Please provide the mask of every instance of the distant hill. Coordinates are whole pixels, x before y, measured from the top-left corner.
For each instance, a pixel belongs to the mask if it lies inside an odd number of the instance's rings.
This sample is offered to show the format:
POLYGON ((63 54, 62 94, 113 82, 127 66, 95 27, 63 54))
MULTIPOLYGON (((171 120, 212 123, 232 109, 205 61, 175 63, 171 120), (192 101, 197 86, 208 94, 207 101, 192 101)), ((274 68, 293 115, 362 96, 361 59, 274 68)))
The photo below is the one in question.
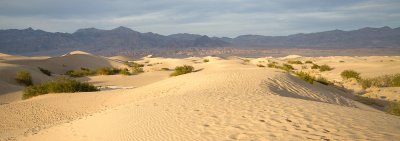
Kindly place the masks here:
POLYGON ((80 29, 73 33, 54 33, 41 30, 35 30, 31 28, 20 30, 16 29, 0 30, 0 52, 14 54, 32 54, 40 52, 45 52, 49 55, 75 50, 82 50, 97 53, 118 55, 122 52, 148 51, 159 49, 213 48, 216 47, 239 47, 244 48, 249 47, 272 48, 294 48, 353 48, 376 47, 400 47, 400 28, 392 28, 388 27, 376 28, 364 28, 352 31, 348 31, 336 30, 305 34, 303 33, 285 36, 242 35, 235 38, 219 37, 210 37, 203 35, 190 34, 186 33, 168 35, 168 36, 152 33, 141 33, 122 26, 111 30, 104 30, 93 28, 80 29))

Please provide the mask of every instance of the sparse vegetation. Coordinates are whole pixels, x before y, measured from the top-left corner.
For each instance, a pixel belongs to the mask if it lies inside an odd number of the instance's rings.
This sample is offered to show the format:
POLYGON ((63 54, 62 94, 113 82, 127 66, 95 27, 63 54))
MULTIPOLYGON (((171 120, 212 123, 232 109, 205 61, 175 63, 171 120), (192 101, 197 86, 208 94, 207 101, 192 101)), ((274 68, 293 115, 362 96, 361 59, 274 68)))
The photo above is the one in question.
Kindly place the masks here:
POLYGON ((320 83, 324 85, 328 85, 333 84, 325 78, 323 77, 317 77, 319 78, 315 79, 315 81, 320 83))
POLYGON ((300 79, 304 80, 309 83, 312 84, 314 83, 315 77, 314 77, 309 74, 305 72, 299 71, 301 72, 295 72, 295 73, 300 79))
POLYGON ((64 78, 59 78, 53 81, 37 85, 30 86, 25 88, 24 90, 23 99, 25 99, 40 95, 51 93, 66 93, 83 92, 98 91, 98 89, 94 86, 88 83, 83 83, 76 80, 64 78))
POLYGON ((400 87, 400 72, 399 74, 387 75, 371 78, 367 78, 365 79, 361 78, 360 77, 359 82, 364 89, 374 86, 377 87, 400 87))
POLYGON ((121 70, 116 68, 104 67, 103 68, 99 68, 96 70, 96 74, 99 75, 113 75, 118 74, 121 70))
POLYGON ((320 67, 320 66, 316 64, 312 64, 314 65, 310 68, 313 69, 319 69, 320 67))
POLYGON ((297 60, 289 60, 288 63, 291 64, 303 64, 301 61, 297 60))
POLYGON ((265 66, 261 64, 257 64, 258 67, 265 67, 265 66))
POLYGON ((119 73, 123 75, 131 75, 131 74, 127 68, 123 68, 125 69, 121 69, 119 73))
POLYGON ((251 61, 249 59, 245 59, 243 60, 245 63, 249 63, 251 61))
POLYGON ((394 115, 400 116, 400 101, 393 101, 395 102, 390 102, 389 104, 385 109, 387 113, 394 115))
POLYGON ((132 74, 134 74, 143 73, 144 71, 142 67, 133 67, 131 68, 132 70, 132 74))
POLYGON ((302 69, 308 69, 308 67, 304 65, 303 64, 302 69))
POLYGON ((361 78, 360 75, 361 74, 353 70, 343 70, 345 71, 341 72, 341 74, 340 74, 343 79, 347 79, 354 78, 358 80, 361 78))
POLYGON ((52 72, 46 69, 39 67, 37 68, 44 74, 48 76, 51 76, 52 74, 52 72))
POLYGON ((322 72, 326 71, 330 71, 334 69, 334 68, 331 67, 327 65, 321 65, 319 68, 320 71, 322 72))
POLYGON ((289 64, 283 64, 282 69, 288 71, 294 70, 293 66, 289 64))
POLYGON ((167 71, 171 70, 168 68, 161 68, 161 70, 167 71))
POLYGON ((132 70, 132 74, 136 74, 144 72, 143 68, 144 66, 144 64, 140 64, 135 62, 126 62, 125 64, 131 68, 132 70))
POLYGON ((91 69, 81 67, 80 70, 70 70, 65 73, 65 75, 67 75, 71 77, 81 77, 94 75, 97 73, 94 71, 89 70, 91 69))
POLYGON ((33 84, 31 74, 27 71, 20 71, 16 73, 15 80, 20 84, 27 86, 29 86, 33 84))
POLYGON ((144 64, 140 64, 135 62, 125 62, 125 66, 126 65, 129 67, 144 67, 144 64))
POLYGON ((338 62, 343 63, 346 61, 341 60, 338 62))
POLYGON ((171 74, 169 75, 172 76, 176 76, 184 74, 191 73, 194 69, 194 67, 187 65, 183 65, 185 66, 178 66, 176 67, 174 72, 171 74))
POLYGON ((305 61, 306 64, 312 64, 313 62, 309 60, 305 61))
POLYGON ((271 63, 270 62, 267 66, 270 68, 274 68, 281 69, 286 71, 290 71, 294 70, 293 66, 289 64, 284 64, 281 66, 277 65, 277 63, 275 62, 271 63))
POLYGON ((205 63, 209 62, 209 59, 204 59, 203 62, 205 63))

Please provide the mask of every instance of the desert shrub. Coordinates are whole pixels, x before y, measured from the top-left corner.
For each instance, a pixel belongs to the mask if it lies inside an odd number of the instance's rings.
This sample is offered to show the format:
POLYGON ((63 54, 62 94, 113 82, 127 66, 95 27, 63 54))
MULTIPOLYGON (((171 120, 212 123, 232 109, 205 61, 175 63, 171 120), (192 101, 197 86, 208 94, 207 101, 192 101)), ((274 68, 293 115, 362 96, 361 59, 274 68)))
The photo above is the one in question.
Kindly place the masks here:
POLYGON ((270 68, 274 68, 281 69, 287 71, 289 71, 294 70, 293 66, 288 64, 284 64, 281 66, 277 65, 276 61, 275 63, 269 63, 267 66, 270 68))
POLYGON ((131 68, 132 70, 133 75, 134 74, 143 73, 144 71, 142 67, 133 67, 131 68))
POLYGON ((315 81, 320 83, 324 85, 328 85, 333 84, 325 78, 323 77, 317 77, 319 78, 315 79, 315 81))
POLYGON ((121 69, 119 73, 123 75, 131 75, 131 74, 127 68, 123 69, 121 69))
POLYGON ((358 80, 361 78, 360 75, 361 74, 353 70, 343 70, 345 71, 341 72, 341 74, 340 74, 343 79, 347 79, 354 78, 358 80))
POLYGON ((245 63, 249 63, 251 61, 249 59, 245 59, 243 60, 245 63))
POLYGON ((327 65, 321 65, 319 68, 319 69, 321 72, 326 71, 330 71, 334 69, 334 68, 331 67, 327 65))
POLYGON ((125 62, 125 66, 126 65, 130 67, 144 67, 144 64, 140 64, 135 62, 125 62))
MULTIPOLYGON (((132 74, 136 74, 144 72, 142 67, 144 67, 144 64, 140 64, 135 62, 126 62, 126 66, 127 65, 131 68, 132 72, 132 74)), ((151 66, 153 65, 148 64, 149 67, 149 65, 151 66)))
POLYGON ((303 64, 302 69, 308 69, 308 67, 304 65, 303 64))
POLYGON ((209 62, 209 59, 204 59, 203 61, 204 63, 209 62))
POLYGON ((171 70, 168 68, 161 68, 161 70, 167 71, 171 70))
POLYGON ((372 78, 360 79, 359 78, 359 82, 363 88, 368 88, 373 86, 378 87, 400 87, 400 73, 398 74, 390 75, 386 75, 372 78))
POLYGON ((174 72, 171 74, 169 75, 172 76, 176 76, 188 73, 191 73, 194 69, 194 67, 187 65, 183 65, 185 66, 178 66, 176 67, 174 72))
POLYGON ((104 67, 102 68, 100 68, 96 70, 96 74, 99 75, 114 75, 120 73, 121 70, 116 68, 104 67))
POLYGON ((20 84, 27 86, 29 86, 33 84, 32 82, 32 78, 30 73, 26 71, 20 71, 16 73, 15 80, 20 84))
POLYGON ((48 76, 51 76, 52 74, 52 72, 46 69, 39 67, 37 68, 44 74, 48 76))
POLYGON ((338 62, 343 63, 346 61, 341 60, 338 62))
POLYGON ((65 73, 65 75, 67 75, 71 77, 81 77, 94 75, 97 73, 94 71, 89 70, 91 69, 81 67, 80 70, 70 70, 65 73))
POLYGON ((315 77, 314 77, 309 74, 305 72, 299 71, 301 72, 295 72, 295 73, 300 79, 304 80, 309 83, 312 84, 313 84, 313 83, 315 79, 315 77))
POLYGON ((261 64, 257 64, 258 67, 265 67, 265 66, 261 64))
POLYGON ((390 102, 389 104, 385 109, 387 113, 395 115, 400 116, 400 101, 393 101, 395 102, 390 102))
POLYGON ((269 63, 267 66, 270 68, 277 68, 277 67, 276 63, 269 63))
POLYGON ((287 71, 294 70, 293 66, 289 64, 283 64, 282 68, 280 68, 287 71))
POLYGON ((304 62, 307 64, 312 64, 313 62, 309 60, 304 62))
POLYGON ((320 66, 316 64, 312 64, 314 65, 310 68, 313 69, 319 69, 320 67, 320 66))
POLYGON ((297 60, 289 60, 288 63, 291 64, 303 64, 301 61, 297 60))
POLYGON ((23 99, 25 99, 40 95, 51 93, 66 93, 83 92, 98 91, 98 89, 94 86, 88 83, 83 83, 76 80, 64 78, 59 78, 57 79, 49 82, 31 86, 25 88, 24 91, 23 95, 23 99))

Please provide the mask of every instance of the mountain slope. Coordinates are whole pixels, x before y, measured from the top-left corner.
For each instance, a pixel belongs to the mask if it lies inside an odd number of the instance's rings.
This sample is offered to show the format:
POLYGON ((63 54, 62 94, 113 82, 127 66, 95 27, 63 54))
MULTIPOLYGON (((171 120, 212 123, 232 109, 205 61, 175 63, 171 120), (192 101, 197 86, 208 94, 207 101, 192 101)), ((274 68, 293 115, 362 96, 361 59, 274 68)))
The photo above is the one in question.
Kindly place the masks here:
POLYGON ((80 29, 73 33, 53 33, 40 30, 34 30, 31 28, 20 30, 14 29, 4 30, 0 30, 0 52, 15 54, 34 54, 39 52, 43 52, 47 55, 58 55, 57 53, 75 50, 82 50, 94 53, 118 55, 127 55, 127 52, 143 52, 150 54, 158 49, 176 49, 199 48, 206 47, 210 48, 221 47, 276 47, 290 47, 307 48, 311 47, 320 48, 354 48, 377 47, 400 47, 400 28, 393 29, 389 27, 375 28, 364 28, 352 31, 347 31, 335 30, 322 32, 303 34, 304 33, 284 36, 241 35, 235 38, 220 37, 211 37, 193 34, 182 33, 180 34, 174 34, 166 36, 154 33, 141 33, 125 27, 119 27, 111 30, 103 30, 92 28, 80 29))

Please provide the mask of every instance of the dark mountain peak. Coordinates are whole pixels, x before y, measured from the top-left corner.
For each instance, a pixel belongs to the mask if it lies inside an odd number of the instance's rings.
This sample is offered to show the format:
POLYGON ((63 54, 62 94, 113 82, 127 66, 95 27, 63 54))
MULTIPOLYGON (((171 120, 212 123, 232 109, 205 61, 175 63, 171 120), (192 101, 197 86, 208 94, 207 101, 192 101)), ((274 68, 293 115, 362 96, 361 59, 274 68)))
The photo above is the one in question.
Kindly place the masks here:
POLYGON ((79 29, 73 33, 96 33, 102 31, 99 29, 95 28, 91 27, 93 28, 85 28, 79 29))
POLYGON ((33 31, 34 29, 31 27, 29 27, 23 30, 33 31))
POLYGON ((129 32, 134 31, 132 29, 122 26, 120 26, 111 30, 116 31, 120 31, 129 32))

